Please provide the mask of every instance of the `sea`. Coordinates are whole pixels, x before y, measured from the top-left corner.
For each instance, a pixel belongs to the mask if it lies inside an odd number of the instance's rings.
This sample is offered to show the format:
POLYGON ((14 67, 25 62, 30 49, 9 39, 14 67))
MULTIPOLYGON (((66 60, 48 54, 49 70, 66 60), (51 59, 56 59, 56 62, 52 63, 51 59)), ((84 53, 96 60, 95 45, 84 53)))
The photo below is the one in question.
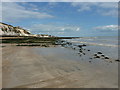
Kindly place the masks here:
POLYGON ((114 60, 117 59, 118 59, 118 37, 116 36, 99 36, 97 37, 82 37, 74 39, 65 39, 65 41, 70 42, 75 46, 81 44, 86 44, 87 45, 86 49, 88 49, 92 51, 92 53, 97 53, 99 51, 106 55, 107 56, 114 60))

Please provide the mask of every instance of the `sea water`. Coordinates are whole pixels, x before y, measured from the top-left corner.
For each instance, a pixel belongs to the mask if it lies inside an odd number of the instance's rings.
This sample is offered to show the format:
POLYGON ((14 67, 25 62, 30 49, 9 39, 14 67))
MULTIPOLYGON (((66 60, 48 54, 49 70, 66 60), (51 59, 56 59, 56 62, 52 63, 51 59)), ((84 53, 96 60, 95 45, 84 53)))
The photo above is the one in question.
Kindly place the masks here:
MULTIPOLYGON (((104 54, 110 58, 114 60, 117 59, 118 59, 118 37, 116 36, 100 36, 96 37, 83 37, 75 39, 65 39, 65 41, 70 42, 74 45, 84 44, 88 45, 86 47, 86 49, 89 49, 91 53, 90 55, 94 55, 93 54, 98 52, 99 51, 100 51, 104 54)), ((86 53, 90 54, 87 52, 86 52, 86 53)))

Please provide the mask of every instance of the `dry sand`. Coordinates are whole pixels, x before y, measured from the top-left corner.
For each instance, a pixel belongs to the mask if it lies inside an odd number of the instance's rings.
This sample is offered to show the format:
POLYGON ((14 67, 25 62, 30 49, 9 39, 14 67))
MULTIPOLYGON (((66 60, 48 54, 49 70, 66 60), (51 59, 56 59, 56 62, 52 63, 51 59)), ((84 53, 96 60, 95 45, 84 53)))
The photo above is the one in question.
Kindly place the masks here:
MULTIPOLYGON (((91 63, 82 61, 74 60, 72 59, 78 59, 73 56, 73 58, 68 57, 68 53, 67 55, 63 54, 67 52, 66 48, 55 47, 58 51, 57 53, 48 48, 49 49, 40 49, 39 52, 38 52, 35 50, 40 48, 36 47, 25 47, 9 46, 11 45, 2 48, 2 74, 3 75, 2 79, 2 87, 5 88, 117 88, 118 86, 118 68, 117 63, 112 63, 108 65, 107 63, 99 63, 101 62, 91 63), (60 49, 60 53, 59 51, 60 49)), ((72 57, 72 53, 69 53, 69 57, 70 55, 72 57)))

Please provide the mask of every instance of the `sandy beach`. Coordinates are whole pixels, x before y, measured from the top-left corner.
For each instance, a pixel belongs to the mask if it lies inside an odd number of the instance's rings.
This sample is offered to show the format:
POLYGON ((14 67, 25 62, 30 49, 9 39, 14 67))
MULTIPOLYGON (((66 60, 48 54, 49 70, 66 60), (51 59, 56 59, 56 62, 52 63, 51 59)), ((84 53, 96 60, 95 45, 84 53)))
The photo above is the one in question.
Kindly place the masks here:
POLYGON ((3 74, 2 81, 2 87, 5 88, 117 88, 118 86, 118 63, 109 63, 102 61, 96 61, 98 60, 91 62, 91 63, 86 60, 85 61, 83 60, 74 53, 75 51, 65 48, 59 46, 57 47, 42 48, 38 47, 20 47, 8 45, 4 45, 7 47, 2 47, 2 76, 3 74))
POLYGON ((107 0, 103 2, 102 0, 96 1, 89 0, 83 2, 83 0, 79 1, 80 0, 64 0, 60 1, 56 0, 41 1, 37 0, 1 0, 1 11, 0 34, 0 56, 1 62, 0 75, 0 79, 3 82, 0 82, 0 86, 3 89, 15 89, 15 90, 19 89, 45 88, 67 88, 69 89, 74 88, 83 89, 81 88, 100 89, 105 88, 109 90, 109 88, 114 89, 118 89, 119 85, 118 78, 119 80, 118 69, 118 64, 120 63, 119 50, 120 45, 119 43, 120 39, 119 30, 119 18, 120 14, 117 12, 120 10, 118 0, 110 1, 107 0))

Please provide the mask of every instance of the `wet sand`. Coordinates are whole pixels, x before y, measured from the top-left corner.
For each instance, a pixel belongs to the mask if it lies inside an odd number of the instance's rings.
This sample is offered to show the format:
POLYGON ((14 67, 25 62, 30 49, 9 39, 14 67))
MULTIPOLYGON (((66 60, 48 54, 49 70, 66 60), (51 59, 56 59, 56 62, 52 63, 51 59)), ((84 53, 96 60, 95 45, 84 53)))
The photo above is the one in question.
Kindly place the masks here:
POLYGON ((83 60, 74 53, 74 51, 66 48, 56 47, 49 48, 29 47, 22 47, 12 46, 8 45, 8 46, 2 48, 2 73, 3 77, 2 86, 4 88, 117 88, 118 86, 118 63, 110 63, 102 61, 97 60, 90 63, 89 60, 83 60))

